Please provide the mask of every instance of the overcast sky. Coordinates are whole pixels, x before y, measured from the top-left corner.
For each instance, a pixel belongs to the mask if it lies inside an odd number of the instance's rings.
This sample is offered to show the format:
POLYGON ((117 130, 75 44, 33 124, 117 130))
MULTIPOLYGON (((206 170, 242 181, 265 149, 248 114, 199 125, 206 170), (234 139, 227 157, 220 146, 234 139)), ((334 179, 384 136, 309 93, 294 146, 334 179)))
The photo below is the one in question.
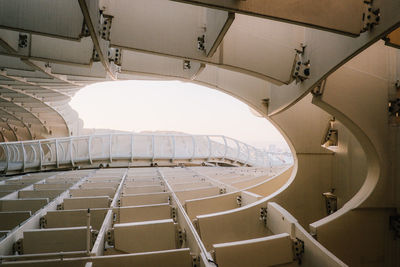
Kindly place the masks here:
POLYGON ((73 98, 70 104, 78 112, 81 119, 83 119, 85 128, 102 128, 137 132, 146 131, 177 131, 192 134, 216 134, 225 135, 239 140, 260 148, 268 148, 269 144, 274 144, 278 147, 286 148, 286 144, 283 138, 274 126, 264 118, 257 117, 251 113, 247 105, 232 97, 216 90, 194 84, 177 81, 114 81, 94 84, 86 87, 79 91, 73 98))

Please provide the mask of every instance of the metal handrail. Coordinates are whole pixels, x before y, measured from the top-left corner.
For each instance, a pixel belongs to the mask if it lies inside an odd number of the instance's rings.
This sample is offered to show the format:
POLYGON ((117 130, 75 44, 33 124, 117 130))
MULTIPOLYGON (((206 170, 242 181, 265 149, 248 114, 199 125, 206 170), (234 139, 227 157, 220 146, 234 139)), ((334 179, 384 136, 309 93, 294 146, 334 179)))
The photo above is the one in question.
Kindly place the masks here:
POLYGON ((114 159, 132 161, 136 159, 148 159, 153 161, 158 159, 181 160, 189 160, 200 159, 206 161, 223 161, 227 160, 244 165, 259 167, 269 167, 271 159, 278 156, 282 157, 283 153, 274 154, 266 152, 235 139, 221 135, 199 135, 177 134, 156 134, 114 133, 107 134, 76 136, 35 140, 0 143, 0 154, 4 153, 5 162, 0 160, 0 172, 17 171, 23 171, 27 166, 40 170, 47 166, 53 165, 58 168, 62 165, 79 166, 83 164, 91 164, 95 161, 103 160, 112 163, 114 159), (25 146, 38 146, 40 149, 32 149, 33 156, 28 159, 26 155, 25 146), (241 146, 246 147, 247 155, 241 158, 241 146), (157 152, 155 145, 165 146, 161 153, 157 152), (125 140, 124 136, 129 138, 125 141, 119 140, 125 140), (135 139, 135 145, 132 144, 135 139))

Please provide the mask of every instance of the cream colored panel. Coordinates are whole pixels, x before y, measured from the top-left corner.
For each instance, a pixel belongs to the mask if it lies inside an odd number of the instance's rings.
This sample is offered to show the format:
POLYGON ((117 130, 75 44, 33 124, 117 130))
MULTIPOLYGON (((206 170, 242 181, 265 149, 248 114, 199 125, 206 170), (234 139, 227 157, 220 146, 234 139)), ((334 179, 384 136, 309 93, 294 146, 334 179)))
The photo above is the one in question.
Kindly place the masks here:
POLYGON ((26 184, 1 184, 0 187, 0 191, 13 191, 18 190, 27 186, 26 184))
POLYGON ((118 182, 90 182, 86 183, 82 183, 84 184, 80 185, 80 188, 86 189, 95 188, 108 188, 112 187, 117 188, 119 184, 118 182))
POLYGON ((267 207, 268 209, 267 220, 267 224, 271 231, 276 234, 281 233, 287 233, 293 237, 294 237, 295 233, 295 229, 297 221, 293 216, 277 204, 273 202, 269 202, 267 207))
POLYGON ((34 184, 34 190, 65 190, 71 187, 74 184, 66 183, 59 184, 55 184, 51 183, 53 184, 34 184))
POLYGON ((106 7, 107 13, 114 16, 112 23, 112 29, 110 37, 112 45, 135 48, 175 55, 180 55, 192 58, 205 58, 204 52, 197 49, 197 38, 204 33, 203 27, 203 8, 180 4, 169 1, 155 0, 119 0, 118 2, 112 1, 108 2, 106 7), (140 27, 132 27, 132 25, 137 25, 140 27))
POLYGON ((48 58, 53 60, 57 60, 74 63, 85 64, 89 64, 91 60, 93 51, 93 44, 91 38, 89 37, 82 38, 80 41, 69 41, 57 38, 54 38, 36 35, 32 35, 31 56, 39 58, 48 58), (59 53, 61 47, 64 53, 59 53))
POLYGON ((37 229, 24 231, 23 249, 25 254, 46 253, 53 252, 82 251, 86 250, 86 241, 87 227, 73 227, 71 228, 40 229, 37 229))
POLYGON ((123 184, 127 187, 147 186, 161 185, 161 183, 158 179, 153 181, 149 179, 145 179, 147 180, 139 181, 128 181, 123 184))
POLYGON ((33 213, 40 209, 49 203, 47 198, 42 198, 40 199, 28 199, 8 200, 0 200, 0 211, 4 212, 7 211, 30 211, 33 213))
POLYGON ((131 223, 115 224, 114 228, 115 248, 124 252, 133 253, 151 251, 174 249, 176 248, 175 233, 175 226, 172 219, 167 219, 165 220, 131 223))
POLYGON ((78 209, 99 208, 105 208, 109 207, 110 203, 110 198, 106 196, 100 196, 96 197, 84 197, 68 198, 64 199, 64 210, 78 209))
POLYGON ((80 197, 99 196, 108 196, 111 198, 114 196, 115 192, 115 188, 91 188, 89 189, 71 189, 69 190, 71 197, 80 197))
POLYGON ((200 236, 208 252, 211 249, 213 244, 220 243, 237 241, 247 239, 257 238, 267 236, 272 234, 262 221, 259 221, 261 204, 248 208, 244 207, 229 211, 207 215, 202 215, 197 217, 200 236))
POLYGON ((119 182, 121 179, 121 177, 112 177, 108 176, 104 177, 98 176, 95 176, 87 178, 87 181, 90 182, 119 182))
POLYGON ((215 251, 215 258, 219 267, 240 267, 244 266, 261 267, 278 265, 293 262, 293 255, 292 242, 289 235, 285 233, 262 238, 246 240, 235 242, 212 245, 215 251))
POLYGON ((190 190, 179 191, 175 191, 175 193, 181 203, 183 203, 187 200, 191 199, 195 199, 207 197, 217 195, 221 194, 220 193, 220 189, 217 187, 204 187, 206 188, 201 188, 190 190))
POLYGON ((203 182, 186 182, 188 183, 172 184, 171 185, 172 189, 175 191, 177 191, 189 189, 200 188, 204 187, 211 186, 211 183, 203 182))
POLYGON ((332 31, 336 31, 353 35, 359 35, 361 31, 362 21, 362 17, 364 9, 364 4, 360 1, 349 1, 345 0, 335 1, 326 1, 322 2, 313 0, 283 2, 279 0, 274 0, 266 2, 262 0, 233 1, 229 0, 218 1, 208 0, 174 0, 180 2, 198 4, 215 8, 256 16, 304 25, 319 28, 323 28, 332 31))
POLYGON ((167 219, 171 218, 171 208, 168 203, 163 204, 153 205, 140 206, 130 207, 122 207, 117 210, 119 217, 119 223, 138 222, 143 221, 158 220, 167 219))
POLYGON ((40 178, 34 178, 24 177, 20 179, 15 179, 5 180, 4 183, 7 184, 23 184, 27 185, 32 184, 41 180, 45 178, 43 177, 44 178, 38 177, 40 178))
POLYGON ((52 178, 46 179, 46 184, 64 184, 66 183, 71 184, 76 182, 81 179, 79 178, 60 178, 56 177, 58 178, 52 178))
POLYGON ((170 78, 182 77, 187 79, 191 79, 199 70, 202 65, 198 62, 190 61, 190 69, 184 69, 184 60, 164 56, 156 55, 123 49, 122 52, 122 71, 124 72, 147 73, 166 76, 170 78))
POLYGON ((186 200, 185 205, 186 211, 190 219, 192 220, 198 215, 207 214, 237 208, 238 206, 237 202, 237 198, 240 194, 240 192, 235 192, 237 193, 232 193, 219 195, 215 197, 211 197, 192 200, 186 200))
POLYGON ((133 194, 148 193, 163 192, 164 190, 164 186, 158 185, 155 185, 151 186, 146 186, 128 187, 124 187, 123 192, 125 194, 133 194))
POLYGON ((270 195, 275 192, 280 188, 287 182, 291 175, 293 170, 293 167, 292 167, 280 174, 275 177, 273 177, 262 183, 247 189, 246 190, 253 193, 261 195, 265 197, 270 195))
POLYGON ((51 64, 51 67, 52 73, 56 74, 71 75, 83 76, 94 77, 104 79, 106 79, 106 73, 104 68, 101 62, 94 62, 90 65, 74 66, 67 64, 51 64))
POLYGON ((66 190, 27 190, 19 191, 18 193, 18 197, 22 199, 27 198, 46 198, 53 199, 66 190))
POLYGON ((50 34, 67 38, 79 39, 82 30, 83 16, 77 2, 67 2, 60 0, 49 0, 45 1, 31 0, 21 0, 19 1, 2 1, 0 4, 0 25, 19 29, 22 31, 27 31, 40 32, 46 34, 50 34))
POLYGON ((128 206, 133 206, 146 205, 155 204, 168 203, 169 201, 169 193, 165 192, 161 193, 156 193, 142 194, 122 195, 120 199, 121 207, 128 206))
MULTIPOLYGON (((70 227, 87 226, 87 210, 60 210, 58 211, 48 211, 45 216, 46 220, 46 228, 57 228, 70 227)), ((108 210, 106 209, 90 209, 90 220, 92 228, 96 230, 99 230, 102 224, 106 214, 108 210)))
POLYGON ((0 230, 10 230, 17 226, 31 216, 31 212, 29 211, 15 211, 11 212, 0 212, 0 230))
POLYGON ((262 176, 260 177, 256 177, 251 179, 247 179, 243 181, 240 181, 232 183, 231 185, 239 189, 243 189, 249 187, 267 180, 270 177, 268 176, 262 176))
POLYGON ((281 23, 237 14, 235 20, 224 38, 223 47, 223 64, 230 66, 234 66, 268 76, 275 80, 285 83, 289 83, 295 55, 295 49, 299 47, 304 40, 304 30, 297 26, 286 25, 281 23), (284 37, 282 32, 288 33, 284 37))

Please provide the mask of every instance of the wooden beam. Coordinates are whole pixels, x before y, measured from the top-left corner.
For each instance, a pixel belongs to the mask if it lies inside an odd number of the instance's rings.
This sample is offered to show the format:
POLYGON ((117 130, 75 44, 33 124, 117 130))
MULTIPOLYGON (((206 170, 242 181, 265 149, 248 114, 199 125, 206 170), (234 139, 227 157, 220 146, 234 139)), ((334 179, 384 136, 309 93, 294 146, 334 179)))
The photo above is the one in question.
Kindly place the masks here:
POLYGON ((253 16, 261 17, 314 28, 352 36, 354 37, 360 35, 362 28, 362 20, 364 9, 364 3, 360 0, 331 0, 327 1, 309 0, 292 0, 288 1, 274 0, 265 1, 263 0, 249 0, 245 1, 227 0, 213 1, 215 0, 171 0, 173 1, 197 5, 253 16))

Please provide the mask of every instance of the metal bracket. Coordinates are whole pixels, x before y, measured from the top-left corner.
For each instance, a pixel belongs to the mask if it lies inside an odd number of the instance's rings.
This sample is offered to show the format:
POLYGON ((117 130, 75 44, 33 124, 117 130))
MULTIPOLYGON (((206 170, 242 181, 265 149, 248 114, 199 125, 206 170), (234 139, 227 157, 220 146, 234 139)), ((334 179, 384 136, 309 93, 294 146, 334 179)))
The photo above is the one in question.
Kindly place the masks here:
POLYGON ((337 146, 337 143, 338 139, 337 141, 338 131, 335 129, 329 129, 325 138, 326 143, 327 142, 330 142, 330 146, 337 146))
POLYGON ((400 238, 400 215, 394 215, 389 217, 390 224, 390 228, 395 232, 395 239, 396 239, 400 238))
POLYGON ((183 63, 183 70, 190 70, 191 68, 191 64, 190 60, 184 60, 183 63))
POLYGON ((192 266, 195 267, 200 267, 200 256, 195 255, 197 256, 192 256, 192 266))
POLYGON ((120 215, 119 217, 120 213, 119 210, 117 211, 113 211, 113 223, 119 222, 120 220, 120 215))
POLYGON ((114 229, 112 228, 113 229, 109 229, 107 232, 106 237, 106 241, 108 245, 108 246, 113 247, 114 247, 115 243, 114 234, 114 229))
POLYGON ((28 35, 26 34, 19 34, 18 47, 21 48, 26 48, 28 45, 28 35))
POLYGON ((393 100, 389 100, 388 104, 389 122, 390 124, 395 126, 400 124, 400 120, 399 116, 400 112, 400 80, 397 80, 394 85, 395 92, 393 96, 392 96, 389 98, 393 100))
POLYGON ((178 247, 183 247, 183 246, 186 241, 186 231, 181 229, 178 229, 177 233, 178 247))
POLYGON ((388 111, 390 116, 395 117, 399 117, 400 109, 400 98, 398 98, 394 100, 390 100, 388 104, 388 111))
POLYGON ((317 97, 322 95, 324 91, 326 83, 326 79, 324 80, 311 90, 312 95, 317 97))
POLYGON ((240 207, 242 206, 242 195, 241 197, 240 195, 236 197, 236 201, 239 208, 240 207))
POLYGON ((205 51, 205 45, 204 47, 205 39, 205 35, 203 34, 204 35, 200 36, 197 38, 198 50, 203 51, 205 51))
POLYGON ((260 221, 262 221, 266 227, 267 223, 267 207, 261 207, 260 210, 260 218, 259 216, 260 221))
POLYGON ((334 126, 335 120, 334 116, 333 118, 329 120, 328 125, 326 128, 325 133, 322 138, 321 142, 321 146, 330 150, 335 151, 335 150, 338 145, 338 131, 334 126))
POLYGON ((326 206, 327 215, 329 215, 337 211, 337 196, 333 194, 334 189, 330 192, 326 192, 322 194, 325 198, 326 206))
POLYGON ((306 59, 305 58, 305 51, 306 45, 301 44, 301 48, 299 49, 295 49, 296 53, 293 67, 292 68, 292 78, 297 82, 295 83, 301 82, 309 78, 310 74, 310 61, 306 59))
POLYGON ((18 253, 19 255, 23 254, 23 238, 21 238, 17 240, 13 245, 13 254, 18 253))
POLYGON ((176 221, 177 223, 177 214, 176 209, 177 208, 173 207, 171 209, 171 216, 175 223, 176 221))
POLYGON ((46 228, 47 224, 47 221, 46 216, 44 216, 40 218, 39 225, 41 229, 46 228))
POLYGON ((99 25, 100 29, 99 28, 100 37, 105 40, 109 41, 110 39, 110 33, 112 21, 113 16, 102 14, 100 16, 100 21, 99 25))
POLYGON ((57 205, 57 210, 64 210, 64 203, 61 203, 57 205))
POLYGON ((371 30, 377 25, 379 24, 381 15, 380 13, 380 9, 374 9, 372 5, 374 1, 370 0, 366 0, 364 1, 365 7, 365 9, 363 13, 363 17, 362 20, 363 24, 362 28, 360 32, 362 33, 366 31, 371 30))
POLYGON ((96 49, 94 47, 92 57, 93 62, 97 62, 101 61, 98 53, 96 49))
POLYGON ((118 48, 109 47, 108 52, 108 58, 109 62, 114 62, 115 65, 121 66, 121 54, 122 54, 120 49, 118 48))
POLYGON ((305 248, 304 243, 305 242, 298 238, 297 237, 294 241, 293 239, 293 246, 294 260, 298 262, 299 265, 301 265, 302 261, 302 257, 304 254, 305 248))

